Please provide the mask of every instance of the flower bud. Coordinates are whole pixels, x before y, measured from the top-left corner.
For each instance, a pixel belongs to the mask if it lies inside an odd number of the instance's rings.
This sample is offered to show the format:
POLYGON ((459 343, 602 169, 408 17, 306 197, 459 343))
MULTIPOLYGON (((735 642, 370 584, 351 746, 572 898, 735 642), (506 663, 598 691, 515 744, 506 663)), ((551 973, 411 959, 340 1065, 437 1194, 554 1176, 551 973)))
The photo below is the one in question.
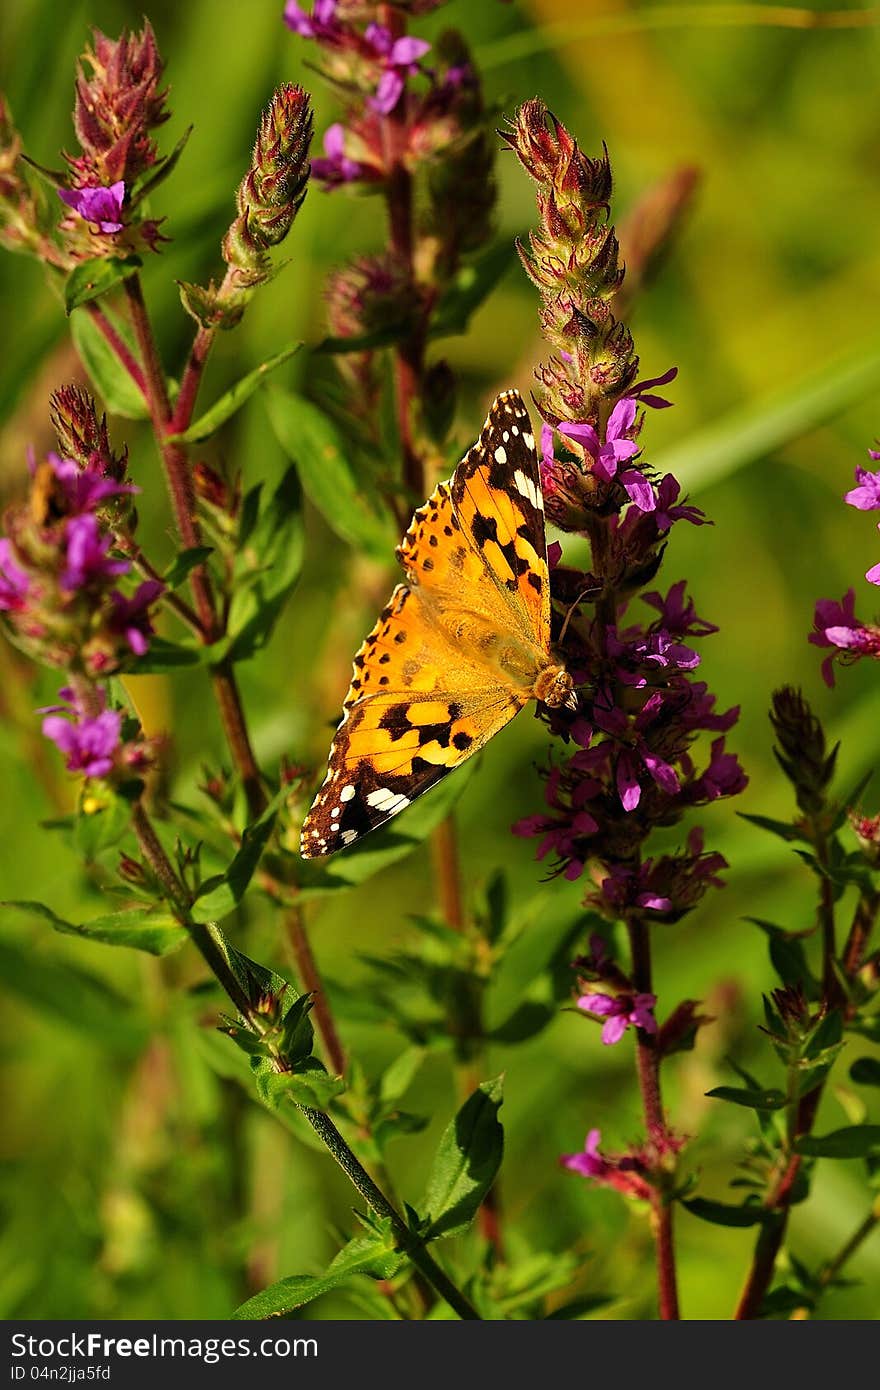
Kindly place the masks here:
POLYGON ((151 25, 146 19, 140 34, 123 32, 118 40, 111 40, 98 30, 93 30, 93 46, 84 51, 77 71, 74 126, 83 154, 67 158, 80 187, 108 187, 124 180, 129 187, 136 178, 157 162, 157 147, 151 137, 152 130, 169 118, 164 106, 167 90, 158 90, 164 67, 151 25))
POLYGON ((801 692, 786 685, 773 693, 770 717, 779 745, 774 751, 780 766, 795 790, 798 806, 807 815, 818 815, 826 804, 826 792, 833 776, 838 746, 827 754, 824 730, 801 692))

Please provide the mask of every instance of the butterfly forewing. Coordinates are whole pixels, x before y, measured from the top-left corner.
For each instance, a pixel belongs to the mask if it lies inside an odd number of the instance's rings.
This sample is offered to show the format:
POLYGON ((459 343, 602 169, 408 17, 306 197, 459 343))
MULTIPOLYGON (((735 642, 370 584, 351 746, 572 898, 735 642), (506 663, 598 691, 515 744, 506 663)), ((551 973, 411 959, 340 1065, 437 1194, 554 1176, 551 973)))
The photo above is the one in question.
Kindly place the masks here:
POLYGON ((397 554, 407 574, 357 654, 340 725, 330 751, 327 774, 302 830, 301 851, 305 857, 330 854, 384 823, 485 744, 532 697, 528 682, 505 673, 486 656, 511 634, 539 657, 547 655, 549 636, 549 595, 539 474, 529 418, 517 392, 506 392, 494 403, 479 441, 465 456, 449 483, 443 483, 417 512, 397 554))

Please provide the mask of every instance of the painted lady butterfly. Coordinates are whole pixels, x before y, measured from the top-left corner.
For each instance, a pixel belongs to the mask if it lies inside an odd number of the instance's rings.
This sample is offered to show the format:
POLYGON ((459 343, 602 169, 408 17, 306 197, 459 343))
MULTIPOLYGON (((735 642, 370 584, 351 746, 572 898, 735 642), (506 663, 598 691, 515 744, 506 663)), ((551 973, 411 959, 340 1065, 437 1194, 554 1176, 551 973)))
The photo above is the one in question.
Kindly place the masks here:
POLYGON ((495 400, 478 441, 459 464, 449 482, 441 484, 417 512, 396 554, 406 573, 355 658, 353 677, 329 757, 327 775, 302 829, 301 853, 306 858, 329 854, 351 844, 398 813, 481 747, 533 698, 551 707, 576 704, 571 678, 550 652, 550 597, 540 473, 529 417, 518 391, 506 391, 495 400))

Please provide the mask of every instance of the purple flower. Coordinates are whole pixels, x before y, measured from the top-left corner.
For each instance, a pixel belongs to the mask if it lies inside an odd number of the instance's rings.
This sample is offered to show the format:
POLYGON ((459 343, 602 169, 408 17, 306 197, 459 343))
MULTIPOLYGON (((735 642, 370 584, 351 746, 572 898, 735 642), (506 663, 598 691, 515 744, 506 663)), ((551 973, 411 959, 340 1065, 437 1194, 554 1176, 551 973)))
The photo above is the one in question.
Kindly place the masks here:
POLYGON ((135 656, 143 656, 149 648, 149 638, 155 632, 150 620, 149 609, 165 589, 159 580, 146 580, 141 583, 133 596, 129 599, 115 589, 110 596, 113 606, 108 625, 111 631, 124 637, 135 656))
POLYGON ((699 509, 688 504, 676 505, 681 490, 680 485, 672 474, 666 474, 657 487, 655 520, 660 531, 668 531, 676 520, 683 519, 697 525, 707 524, 704 513, 699 509))
POLYGON ((593 1128, 588 1132, 584 1150, 579 1153, 561 1156, 561 1163, 566 1168, 603 1185, 612 1187, 628 1196, 644 1199, 651 1198, 651 1187, 646 1177, 647 1167, 644 1155, 639 1152, 619 1155, 605 1156, 599 1153, 601 1130, 593 1128))
POLYGON ((814 632, 810 634, 809 641, 816 646, 835 649, 822 663, 822 675, 827 685, 834 687, 833 663, 840 651, 852 652, 855 658, 864 655, 880 658, 880 629, 862 624, 856 617, 854 609, 855 597, 854 589, 850 589, 841 602, 820 599, 816 604, 814 620, 814 632))
POLYGON ((639 806, 642 794, 640 775, 643 768, 666 795, 675 796, 681 791, 679 777, 672 765, 650 749, 643 735, 657 716, 662 712, 664 701, 662 693, 656 690, 647 700, 631 725, 624 711, 613 705, 610 695, 594 706, 594 718, 598 726, 614 739, 627 740, 618 754, 615 777, 617 792, 624 810, 630 813, 639 806))
MULTIPOLYGON (((844 499, 848 504, 860 510, 880 510, 880 471, 874 472, 857 466, 855 476, 858 486, 847 493, 844 499)), ((879 456, 872 452, 871 456, 875 458, 879 456)))
POLYGON ((107 187, 89 187, 70 189, 58 189, 58 194, 63 202, 91 224, 95 224, 101 233, 116 233, 122 230, 121 212, 125 194, 125 183, 121 180, 107 187))
POLYGON ((61 588, 73 592, 95 582, 119 576, 130 572, 130 563, 124 560, 111 560, 108 556, 112 537, 100 533, 98 522, 94 514, 88 513, 71 518, 66 527, 66 567, 59 579, 61 588))
POLYGON ((28 576, 14 561, 11 542, 6 538, 0 538, 0 611, 20 611, 24 608, 30 584, 28 576))
POLYGON ((323 140, 325 156, 312 159, 312 170, 315 176, 331 186, 337 186, 344 183, 355 181, 363 176, 366 166, 345 155, 345 127, 337 122, 328 127, 323 140))
POLYGON ((663 629, 678 636, 706 636, 718 632, 718 627, 697 616, 693 600, 686 596, 686 581, 682 580, 672 586, 665 598, 657 591, 641 594, 642 601, 657 609, 660 614, 663 629))
MULTIPOLYGON (((97 715, 87 715, 71 689, 66 687, 58 692, 64 704, 48 708, 42 724, 43 735, 53 741, 66 758, 67 771, 80 772, 89 777, 102 777, 107 775, 113 767, 113 756, 119 744, 122 720, 122 712, 102 708, 97 715)), ((101 704, 105 702, 101 692, 101 704)))
POLYGON ((512 827, 513 833, 524 838, 542 836, 536 857, 540 860, 552 851, 564 866, 563 873, 567 880, 574 881, 580 877, 585 868, 585 855, 582 843, 585 838, 595 834, 599 827, 594 817, 583 807, 600 789, 599 783, 590 779, 580 778, 571 793, 570 800, 566 801, 561 793, 562 769, 557 767, 550 772, 545 789, 545 800, 555 815, 539 814, 523 818, 512 827))
POLYGON ((704 773, 687 788, 687 800, 692 803, 713 801, 722 797, 739 794, 745 787, 748 781, 736 755, 725 751, 725 742, 723 737, 713 741, 711 748, 710 762, 704 773))
POLYGON ((657 997, 652 993, 642 993, 614 995, 597 992, 584 994, 577 1001, 577 1008, 605 1019, 601 1037, 604 1045, 614 1045, 620 1041, 629 1026, 635 1026, 650 1034, 657 1033, 657 1023, 653 1013, 657 997))
POLYGON ((375 95, 369 99, 370 108, 385 116, 395 108, 404 90, 405 78, 419 71, 419 61, 430 50, 430 43, 408 35, 395 40, 388 29, 378 23, 370 23, 365 32, 365 39, 384 68, 375 95))
POLYGON ((283 13, 283 21, 291 31, 303 37, 321 40, 327 40, 335 38, 338 32, 336 13, 338 0, 315 0, 311 16, 307 14, 295 0, 288 0, 283 13))
POLYGON ((51 451, 47 457, 64 495, 67 509, 71 514, 84 513, 90 511, 103 500, 109 497, 139 491, 134 485, 122 484, 103 474, 100 469, 92 466, 83 468, 73 459, 63 459, 51 451))

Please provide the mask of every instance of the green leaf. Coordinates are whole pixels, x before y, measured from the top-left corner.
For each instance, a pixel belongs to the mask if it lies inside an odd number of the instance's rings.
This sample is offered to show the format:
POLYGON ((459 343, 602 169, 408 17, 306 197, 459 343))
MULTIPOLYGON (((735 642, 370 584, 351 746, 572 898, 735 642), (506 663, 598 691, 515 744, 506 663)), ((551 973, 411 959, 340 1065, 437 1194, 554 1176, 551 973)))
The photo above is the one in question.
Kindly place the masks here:
POLYGON ((300 486, 296 470, 292 465, 284 475, 273 496, 255 519, 251 519, 251 509, 243 513, 243 519, 235 561, 232 598, 227 627, 230 640, 230 657, 235 661, 248 659, 266 644, 287 598, 297 581, 301 571, 304 547, 304 535, 300 486))
POLYGON ((412 1084, 426 1057, 426 1049, 419 1046, 412 1046, 400 1053, 383 1074, 379 1086, 379 1099, 386 1106, 393 1106, 400 1100, 412 1084))
POLYGON ((302 347, 300 342, 288 345, 242 378, 181 434, 168 436, 169 441, 188 443, 202 443, 213 435, 227 420, 231 418, 265 381, 270 373, 292 357, 302 347))
POLYGON ((287 792, 287 788, 283 787, 260 817, 244 830, 239 849, 225 872, 210 879, 203 886, 191 909, 193 920, 203 923, 220 920, 235 909, 245 893, 273 831, 278 809, 287 792))
POLYGON ((370 1232, 353 1238, 334 1259, 324 1276, 290 1276, 275 1283, 243 1303, 231 1316, 237 1320, 254 1320, 283 1316, 304 1306, 335 1287, 359 1275, 380 1279, 390 1279, 398 1272, 404 1262, 403 1257, 395 1250, 391 1234, 370 1232))
POLYGON ((433 338, 462 333, 466 330, 473 315, 495 288, 504 276, 516 263, 516 256, 510 240, 506 237, 485 250, 459 269, 448 288, 443 292, 430 323, 429 336, 433 338))
POLYGON ((804 843, 810 843, 803 831, 789 823, 776 820, 765 816, 744 813, 738 812, 738 817, 786 841, 800 841, 804 843))
POLYGON ((207 560, 213 552, 213 547, 207 546, 197 546, 182 550, 162 576, 162 580, 167 589, 177 589, 186 579, 193 569, 207 560))
POLYGON ((255 1058, 253 1064, 257 1091, 264 1104, 274 1110, 289 1100, 295 1104, 321 1110, 326 1109, 330 1101, 345 1089, 345 1081, 340 1077, 330 1076, 320 1062, 313 1058, 308 1065, 303 1063, 295 1071, 278 1072, 267 1058, 255 1058))
POLYGON ((503 1130, 497 1116, 502 1102, 502 1082, 499 1078, 480 1085, 461 1108, 442 1136, 428 1179, 425 1198, 420 1208, 426 1212, 429 1222, 426 1239, 448 1236, 466 1229, 474 1217, 496 1176, 503 1155, 503 1130))
POLYGON ((880 1125, 861 1125, 844 1127, 823 1136, 804 1136, 796 1140, 794 1146, 796 1152, 810 1157, 845 1158, 865 1157, 880 1152, 880 1125))
MULTIPOLYGON (((147 419, 149 411, 144 397, 116 356, 86 309, 73 311, 70 321, 72 337, 79 356, 98 394, 110 412, 128 419, 147 419)), ((113 319, 113 327, 135 352, 128 331, 113 319)))
POLYGON ((850 1068, 849 1075, 852 1081, 858 1084, 872 1086, 880 1086, 880 1060, 869 1057, 863 1057, 855 1061, 850 1068))
POLYGON ((707 1097, 721 1099, 748 1108, 759 1110, 778 1110, 786 1105, 786 1097, 782 1091, 775 1089, 751 1089, 726 1086, 719 1086, 706 1093, 707 1097))
POLYGON ((353 546, 365 549, 377 558, 388 558, 392 541, 390 530, 367 479, 358 476, 348 456, 347 446, 335 424, 312 402, 297 394, 274 385, 264 393, 270 422, 281 447, 296 466, 305 492, 336 534, 353 546))
POLYGON ((187 940, 187 933, 167 909, 155 906, 146 906, 102 915, 80 924, 72 923, 60 917, 50 907, 35 901, 16 900, 4 902, 0 905, 43 918, 59 933, 78 936, 115 946, 125 946, 144 951, 152 955, 161 956, 179 948, 187 940))
POLYGON ((763 919, 747 918, 746 920, 759 927, 769 937, 769 952, 771 963, 784 984, 802 986, 808 999, 818 999, 819 987, 811 972, 800 933, 791 933, 778 926, 763 919))
POLYGON ((660 473, 672 472, 689 489, 697 482, 701 488, 743 467, 771 456, 788 443, 801 437, 839 414, 852 404, 871 396, 880 384, 880 350, 875 339, 864 344, 844 358, 790 385, 766 400, 748 404, 734 411, 715 425, 692 435, 679 445, 662 453, 652 461, 660 473))
POLYGON ((95 786, 94 794, 86 787, 80 795, 78 808, 74 824, 73 843, 78 854, 90 865, 103 851, 116 845, 127 831, 131 820, 131 805, 124 797, 115 793, 108 785, 95 786))
POLYGON ((65 283, 65 308, 68 316, 77 308, 109 291, 131 275, 143 263, 138 255, 124 258, 104 257, 80 262, 68 276, 65 283))
POLYGON ((202 664, 210 664, 217 660, 217 646, 210 646, 192 641, 170 641, 157 635, 150 638, 150 647, 144 656, 137 658, 135 674, 156 674, 202 664))
POLYGON ((738 1206, 699 1197, 682 1201, 683 1206, 700 1219, 713 1224, 730 1227, 747 1227, 764 1223, 768 1217, 768 1211, 759 1204, 749 1202, 738 1206))

